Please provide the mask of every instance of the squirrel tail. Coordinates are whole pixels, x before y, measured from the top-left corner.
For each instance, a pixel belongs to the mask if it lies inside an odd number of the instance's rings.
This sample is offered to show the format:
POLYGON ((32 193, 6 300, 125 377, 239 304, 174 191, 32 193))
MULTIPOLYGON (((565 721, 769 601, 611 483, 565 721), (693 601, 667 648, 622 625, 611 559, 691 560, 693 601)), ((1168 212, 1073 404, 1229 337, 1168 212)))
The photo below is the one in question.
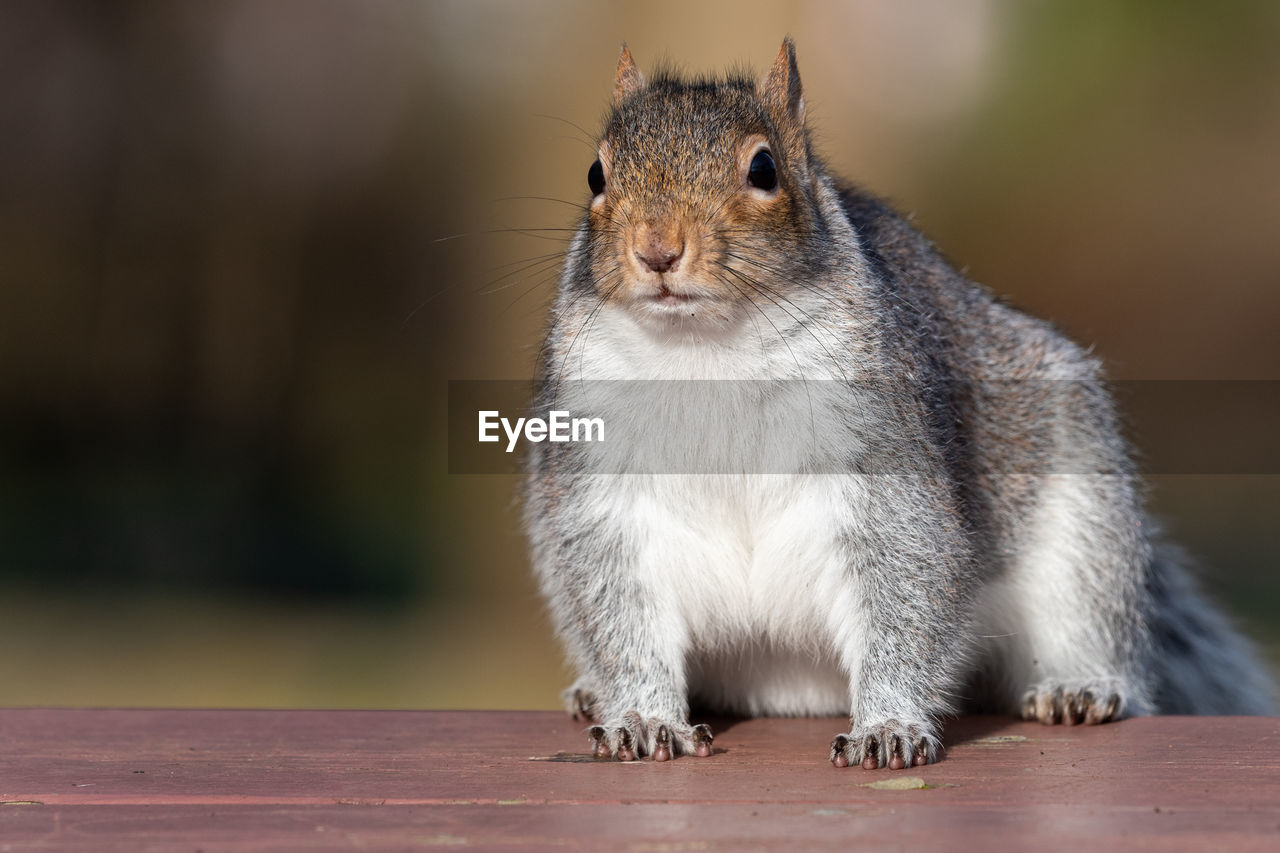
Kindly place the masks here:
POLYGON ((1218 609, 1209 605, 1186 567, 1188 558, 1179 548, 1164 542, 1156 543, 1151 577, 1155 611, 1151 614, 1153 668, 1156 674, 1155 704, 1159 713, 1214 715, 1276 715, 1276 687, 1268 675, 1268 669, 1249 642, 1229 625, 1218 609))

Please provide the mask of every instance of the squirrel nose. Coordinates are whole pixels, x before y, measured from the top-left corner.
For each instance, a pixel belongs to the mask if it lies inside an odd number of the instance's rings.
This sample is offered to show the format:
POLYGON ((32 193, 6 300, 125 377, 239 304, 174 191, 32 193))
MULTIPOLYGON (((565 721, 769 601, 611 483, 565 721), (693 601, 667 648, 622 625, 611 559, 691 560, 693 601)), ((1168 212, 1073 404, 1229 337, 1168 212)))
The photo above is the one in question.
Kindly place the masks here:
POLYGON ((645 267, 654 272, 661 273, 673 270, 682 256, 685 248, 683 239, 679 237, 664 239, 656 233, 650 232, 647 240, 636 247, 634 253, 637 260, 645 267))

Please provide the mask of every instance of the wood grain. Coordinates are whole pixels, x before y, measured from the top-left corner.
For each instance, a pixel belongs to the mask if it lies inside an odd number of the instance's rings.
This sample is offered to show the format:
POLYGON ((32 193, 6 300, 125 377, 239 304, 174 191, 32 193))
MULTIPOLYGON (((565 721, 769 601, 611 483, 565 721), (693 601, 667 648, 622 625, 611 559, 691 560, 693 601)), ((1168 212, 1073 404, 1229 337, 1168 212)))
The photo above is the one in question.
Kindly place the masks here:
POLYGON ((406 849, 437 847, 676 850, 844 847, 869 843, 892 848, 988 849, 1001 843, 1055 850, 1102 843, 1109 849, 1280 849, 1280 719, 1147 717, 1091 728, 1047 727, 997 718, 962 718, 946 728, 947 758, 937 765, 894 772, 831 767, 826 746, 843 722, 837 719, 718 721, 715 755, 656 764, 589 760, 583 728, 560 714, 539 712, 244 711, 9 709, 0 717, 0 850, 406 849), (869 782, 920 780, 904 791, 866 787, 869 782))

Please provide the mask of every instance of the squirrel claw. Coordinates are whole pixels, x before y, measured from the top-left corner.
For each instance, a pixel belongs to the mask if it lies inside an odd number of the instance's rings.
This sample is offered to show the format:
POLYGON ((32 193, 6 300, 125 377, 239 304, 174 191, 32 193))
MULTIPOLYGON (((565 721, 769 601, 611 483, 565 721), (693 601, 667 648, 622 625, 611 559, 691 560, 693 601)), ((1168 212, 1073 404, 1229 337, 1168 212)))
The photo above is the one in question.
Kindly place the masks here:
POLYGON ((1118 691, 1109 687, 1087 684, 1042 683, 1024 693, 1020 711, 1023 720, 1035 720, 1048 725, 1060 724, 1069 725, 1093 725, 1111 721, 1120 718, 1124 703, 1122 696, 1118 691))
POLYGON ((903 725, 891 720, 879 726, 869 727, 854 726, 850 734, 837 734, 832 742, 829 761, 837 768, 859 765, 866 770, 884 768, 895 770, 932 763, 940 758, 940 748, 936 738, 916 725, 903 725))
POLYGON ((713 738, 710 728, 705 725, 692 726, 653 719, 645 721, 636 712, 629 712, 616 725, 594 725, 587 730, 593 756, 602 759, 615 758, 621 761, 632 761, 646 757, 658 762, 668 761, 679 755, 709 756, 712 752, 711 746, 713 738))
POLYGON ((589 689, 581 687, 575 685, 563 691, 562 698, 568 711, 574 720, 583 721, 593 721, 597 719, 596 715, 597 699, 595 693, 589 689))
POLYGON ((592 744, 592 753, 595 758, 606 759, 612 757, 612 751, 606 739, 607 735, 605 729, 601 726, 591 726, 587 732, 592 744))
POLYGON ((699 724, 693 728, 693 737, 694 747, 693 754, 698 757, 709 757, 712 753, 712 748, 713 736, 710 728, 704 724, 699 724))
POLYGON ((664 761, 668 760, 672 757, 671 752, 670 733, 666 725, 660 725, 656 734, 652 757, 654 761, 664 761))

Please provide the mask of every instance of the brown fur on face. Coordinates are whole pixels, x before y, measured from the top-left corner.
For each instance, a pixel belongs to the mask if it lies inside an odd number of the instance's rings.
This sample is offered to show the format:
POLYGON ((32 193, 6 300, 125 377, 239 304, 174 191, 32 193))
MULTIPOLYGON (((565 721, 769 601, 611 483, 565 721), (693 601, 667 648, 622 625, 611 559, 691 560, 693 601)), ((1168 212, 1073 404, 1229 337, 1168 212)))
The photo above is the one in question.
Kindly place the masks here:
POLYGON ((592 267, 599 296, 625 305, 648 319, 698 319, 724 327, 744 318, 764 291, 785 295, 787 282, 808 278, 799 253, 778 250, 812 244, 815 217, 809 207, 811 170, 800 81, 789 39, 772 70, 757 83, 745 76, 687 81, 662 69, 646 83, 625 47, 618 65, 614 105, 598 147, 606 188, 592 200, 589 215, 592 267), (776 166, 778 187, 769 193, 748 184, 749 161, 762 147, 770 151, 776 166))

